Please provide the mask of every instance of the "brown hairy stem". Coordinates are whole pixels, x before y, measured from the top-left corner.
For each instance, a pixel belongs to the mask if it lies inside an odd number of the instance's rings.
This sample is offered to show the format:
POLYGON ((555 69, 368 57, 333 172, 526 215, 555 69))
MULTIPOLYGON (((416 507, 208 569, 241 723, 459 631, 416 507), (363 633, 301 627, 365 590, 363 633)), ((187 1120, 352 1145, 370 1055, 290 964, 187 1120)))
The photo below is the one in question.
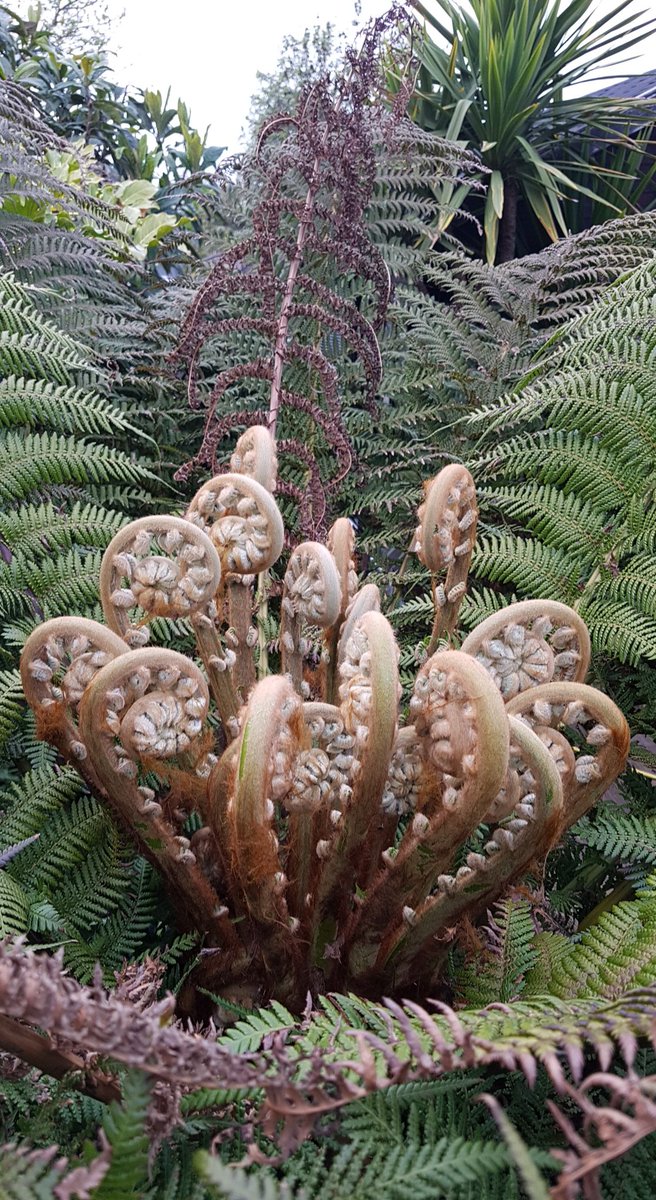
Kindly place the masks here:
POLYGON ((510 718, 511 750, 523 760, 524 768, 532 773, 531 789, 535 796, 532 814, 502 828, 503 837, 490 843, 486 854, 469 856, 471 861, 457 873, 439 879, 439 890, 428 898, 413 912, 406 911, 403 923, 384 937, 378 956, 377 971, 394 979, 394 988, 402 990, 411 986, 423 990, 437 974, 448 950, 447 930, 454 927, 465 912, 472 921, 484 914, 508 884, 524 872, 540 847, 549 847, 557 836, 563 805, 562 783, 554 761, 537 735, 515 718, 510 718))
POLYGON ((279 761, 291 756, 302 726, 301 704, 287 679, 271 677, 260 682, 253 691, 243 721, 233 795, 228 805, 226 826, 231 864, 255 927, 261 929, 263 957, 277 997, 286 1002, 297 1000, 304 985, 301 959, 295 924, 289 914, 285 898, 286 879, 281 867, 277 839, 272 830, 274 810, 271 794, 290 786, 289 768, 279 761))
POLYGON ((398 924, 404 907, 415 909, 425 898, 441 873, 447 871, 457 850, 477 826, 503 782, 507 768, 509 748, 508 723, 501 696, 482 667, 460 651, 438 651, 420 670, 411 707, 424 759, 425 797, 433 802, 433 816, 418 813, 409 826, 394 857, 387 857, 353 922, 349 937, 355 948, 350 958, 355 975, 365 974, 374 961, 387 927, 398 924))
POLYGON ((206 613, 195 613, 191 618, 199 654, 205 667, 212 696, 215 701, 228 741, 235 735, 234 722, 240 707, 240 702, 228 665, 223 647, 213 618, 206 613))
POLYGON ((375 832, 381 818, 380 805, 396 731, 400 690, 398 679, 398 651, 391 627, 385 617, 376 612, 367 612, 358 623, 346 646, 340 691, 341 706, 346 728, 355 738, 358 768, 352 782, 352 794, 342 823, 329 848, 318 888, 313 923, 315 944, 320 936, 321 923, 328 920, 342 926, 351 912, 356 881, 365 881, 376 868, 375 856, 377 847, 375 832))
POLYGON ((255 629, 252 623, 253 613, 253 593, 252 584, 238 576, 229 576, 226 586, 230 631, 228 636, 232 636, 232 647, 236 657, 231 673, 234 686, 244 702, 247 698, 255 682, 256 676, 253 652, 255 629))
POLYGON ((56 1048, 50 1039, 18 1021, 0 1014, 0 1050, 15 1056, 44 1074, 57 1079, 66 1079, 71 1087, 106 1104, 121 1100, 121 1092, 118 1082, 110 1076, 91 1070, 82 1058, 72 1052, 56 1048))

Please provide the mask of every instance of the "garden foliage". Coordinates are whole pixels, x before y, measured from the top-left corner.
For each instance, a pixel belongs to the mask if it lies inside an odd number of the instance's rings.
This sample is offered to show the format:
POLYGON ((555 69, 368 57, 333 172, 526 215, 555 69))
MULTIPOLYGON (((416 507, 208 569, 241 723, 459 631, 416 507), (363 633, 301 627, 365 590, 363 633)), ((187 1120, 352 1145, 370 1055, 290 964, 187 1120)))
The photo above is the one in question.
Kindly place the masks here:
MULTIPOLYGON (((648 213, 608 221, 525 258, 494 266, 475 261, 452 238, 447 251, 426 250, 436 222, 451 234, 459 187, 491 189, 488 175, 470 152, 415 131, 381 87, 377 40, 383 35, 386 77, 414 81, 405 16, 396 9, 334 87, 311 65, 299 86, 301 117, 269 124, 250 164, 214 175, 215 154, 191 128, 187 111, 149 93, 126 95, 98 63, 53 52, 47 35, 2 16, 0 271, 0 778, 0 1197, 271 1198, 342 1197, 641 1197, 653 1194, 656 973, 656 817, 653 800, 656 631, 653 481, 654 218, 648 213), (150 743, 142 654, 163 673, 184 662, 203 713, 186 709, 171 768, 150 743), (481 713, 494 709, 485 737, 514 746, 510 772, 490 778, 491 748, 460 779, 467 723, 454 725, 458 703, 481 713), (283 543, 276 498, 289 531, 285 572, 239 543, 255 494, 283 543), (420 714, 423 681, 443 662, 485 678, 477 697, 438 697, 446 712, 420 714), (457 542, 445 537, 434 476, 477 482, 478 520, 470 493, 457 542), (176 557, 176 519, 193 531, 179 610, 144 575, 176 557), (45 621, 86 620, 72 658, 80 690, 62 708, 55 657, 71 640, 45 621), (121 687, 135 692, 138 752, 117 755, 121 687), (472 810, 437 875, 424 860, 460 814, 464 791, 472 810), (371 802, 379 782, 388 803, 385 821, 355 821, 351 800, 371 802), (167 523, 168 542, 129 544, 136 518, 167 523), (224 589, 206 612, 195 603, 217 556, 224 589), (369 610, 353 643, 339 637, 352 598, 369 610), (277 424, 281 483, 274 499, 271 444, 251 426, 277 424), (94 119, 85 146, 69 142, 81 133, 76 95, 86 95, 94 119), (236 499, 217 493, 204 502, 206 477, 229 472, 236 499), (87 740, 109 715, 108 770, 87 740), (286 761, 261 774, 270 743, 292 765, 293 789, 280 781, 286 761), (629 749, 621 708, 636 735, 618 789, 601 796, 629 749), (337 751, 316 730, 336 713, 344 726, 337 751), (589 628, 592 654, 586 700, 552 690, 582 687, 589 628), (18 667, 27 638, 33 685, 27 706, 18 667), (101 709, 102 681, 111 677, 116 708, 101 709), (330 550, 299 539, 323 533, 334 522, 330 550), (315 795, 331 794, 330 815, 313 812, 315 795), (398 642, 400 694, 388 670, 398 642), (520 606, 530 596, 543 603, 539 618, 520 606), (295 953, 299 928, 314 952, 295 953), (202 716, 210 730, 191 755, 202 716), (118 649, 136 668, 124 679, 118 649)), ((180 674, 156 698, 168 713, 180 674)))

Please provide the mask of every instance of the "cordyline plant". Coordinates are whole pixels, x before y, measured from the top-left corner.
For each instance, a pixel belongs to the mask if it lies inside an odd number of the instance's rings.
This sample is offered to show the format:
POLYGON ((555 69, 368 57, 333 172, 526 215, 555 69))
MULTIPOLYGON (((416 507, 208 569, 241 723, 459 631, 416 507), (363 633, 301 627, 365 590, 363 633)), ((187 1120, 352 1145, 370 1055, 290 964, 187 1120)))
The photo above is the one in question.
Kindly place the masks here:
POLYGON ((201 932, 206 950, 189 983, 226 995, 250 993, 254 1001, 274 998, 299 1011, 309 991, 350 990, 366 995, 434 995, 447 949, 465 920, 474 921, 598 799, 625 765, 630 734, 624 717, 608 698, 584 682, 591 654, 587 630, 575 610, 545 599, 510 605, 481 623, 456 650, 451 647, 476 532, 477 511, 474 484, 465 467, 449 465, 427 486, 414 547, 433 578, 436 617, 432 637, 406 709, 401 709, 397 645, 374 584, 357 585, 352 524, 342 517, 332 526, 326 544, 308 540, 293 549, 284 572, 279 631, 279 673, 256 677, 266 667, 253 617, 255 577, 273 566, 283 549, 283 523, 274 495, 277 456, 271 434, 260 425, 240 437, 228 471, 201 486, 183 517, 147 516, 121 529, 104 553, 99 584, 106 625, 70 616, 44 622, 28 638, 20 664, 25 692, 41 733, 72 764, 162 875, 181 925, 201 932), (199 661, 147 643, 151 618, 187 619, 195 632, 199 661), (191 814, 199 815, 203 826, 187 839, 191 814))

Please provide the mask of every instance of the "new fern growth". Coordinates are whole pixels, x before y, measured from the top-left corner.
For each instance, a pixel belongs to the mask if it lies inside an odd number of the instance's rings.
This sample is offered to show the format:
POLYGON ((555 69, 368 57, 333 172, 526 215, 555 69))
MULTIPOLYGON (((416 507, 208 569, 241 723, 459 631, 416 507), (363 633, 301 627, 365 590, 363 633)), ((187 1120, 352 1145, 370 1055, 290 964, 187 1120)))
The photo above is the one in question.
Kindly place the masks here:
POLYGON ((581 618, 565 605, 539 600, 512 605, 485 621, 457 651, 438 639, 455 624, 476 531, 474 483, 464 468, 450 467, 428 487, 416 537, 418 553, 433 573, 436 649, 419 670, 404 719, 395 639, 372 584, 357 590, 352 531, 337 521, 326 544, 303 542, 291 554, 283 580, 278 647, 280 674, 266 674, 257 625, 254 577, 273 565, 283 550, 283 522, 274 497, 276 453, 270 434, 262 427, 249 430, 238 443, 230 472, 212 479, 193 497, 185 517, 148 516, 122 528, 105 552, 99 577, 106 626, 65 616, 40 624, 27 640, 21 661, 22 680, 40 732, 81 773, 91 793, 109 807, 141 853, 161 873, 182 926, 203 933, 206 951, 189 984, 220 992, 247 985, 252 996, 271 997, 299 1009, 308 990, 349 989, 370 995, 430 990, 441 972, 447 931, 481 915, 606 789, 622 768, 628 751, 629 729, 615 704, 585 683, 590 641, 581 618), (167 648, 147 646, 152 619, 189 621, 200 661, 167 648), (578 754, 562 731, 573 728, 578 754))

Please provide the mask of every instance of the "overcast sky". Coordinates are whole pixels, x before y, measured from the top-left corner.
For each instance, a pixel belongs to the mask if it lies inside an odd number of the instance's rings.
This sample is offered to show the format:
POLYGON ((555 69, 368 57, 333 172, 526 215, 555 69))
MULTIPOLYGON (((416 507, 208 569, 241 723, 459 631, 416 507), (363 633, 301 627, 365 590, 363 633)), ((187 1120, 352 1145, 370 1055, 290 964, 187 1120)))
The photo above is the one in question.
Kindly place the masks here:
MULTIPOLYGON (((191 109, 193 123, 204 131, 209 125, 211 142, 237 150, 240 135, 257 82, 256 71, 270 72, 278 60, 284 34, 301 36, 306 29, 331 22, 340 32, 353 33, 356 0, 107 0, 108 6, 116 15, 112 40, 112 64, 118 82, 170 92, 172 100, 183 99, 191 109)), ((625 74, 656 70, 656 33, 633 50, 634 60, 626 64, 625 74)), ((360 0, 362 20, 384 13, 392 0, 360 0)), ((630 10, 656 18, 656 0, 634 0, 630 10)), ((620 0, 595 0, 591 9, 594 20, 616 7, 620 0)), ((26 12, 31 0, 13 0, 19 11, 26 12)))
MULTIPOLYGON (((173 100, 179 96, 190 106, 195 124, 200 127, 211 126, 211 140, 235 150, 256 82, 256 70, 270 71, 277 61, 284 33, 300 36, 306 28, 330 21, 341 30, 351 31, 354 18, 354 0, 108 0, 118 14, 125 9, 125 15, 115 28, 115 72, 120 81, 164 90, 171 85, 173 100)), ((656 37, 652 37, 636 51, 638 57, 627 65, 627 74, 656 68, 656 37)), ((362 15, 367 18, 387 11, 388 0, 362 0, 362 15)), ((597 0, 593 10, 597 17, 615 7, 618 0, 597 0)), ((635 10, 645 9, 656 18, 656 0, 636 0, 635 10)))
MULTIPOLYGON (((256 84, 256 71, 269 71, 276 65, 284 34, 302 35, 306 28, 330 21, 341 30, 351 31, 355 13, 354 0, 110 0, 110 7, 126 14, 115 29, 116 54, 113 62, 119 80, 165 91, 170 84, 174 100, 178 95, 190 106, 194 123, 201 128, 211 124, 212 142, 235 148, 256 84)), ((385 12, 389 6, 388 0, 362 0, 363 18, 385 12)))

